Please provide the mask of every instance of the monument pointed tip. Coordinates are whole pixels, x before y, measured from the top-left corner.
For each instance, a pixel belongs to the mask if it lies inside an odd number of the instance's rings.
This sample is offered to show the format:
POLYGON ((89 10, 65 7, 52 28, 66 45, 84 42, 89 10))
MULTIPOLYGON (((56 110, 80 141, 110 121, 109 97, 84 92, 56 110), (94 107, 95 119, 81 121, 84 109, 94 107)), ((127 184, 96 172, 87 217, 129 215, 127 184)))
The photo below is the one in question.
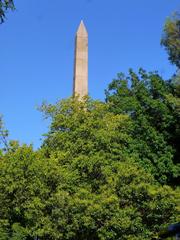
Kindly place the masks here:
POLYGON ((83 19, 81 19, 79 26, 82 25, 85 27, 85 25, 83 19))
POLYGON ((80 24, 77 31, 77 35, 80 36, 87 36, 88 35, 87 30, 83 21, 82 19, 80 22, 80 24))

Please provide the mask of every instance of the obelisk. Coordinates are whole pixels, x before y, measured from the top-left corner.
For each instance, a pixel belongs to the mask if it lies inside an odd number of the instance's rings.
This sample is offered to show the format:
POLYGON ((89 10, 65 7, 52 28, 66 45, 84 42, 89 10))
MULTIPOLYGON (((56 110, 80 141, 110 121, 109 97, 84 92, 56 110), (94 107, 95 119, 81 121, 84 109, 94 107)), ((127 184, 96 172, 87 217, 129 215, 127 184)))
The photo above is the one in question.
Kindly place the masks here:
POLYGON ((73 95, 75 96, 79 96, 80 100, 81 99, 85 96, 88 95, 88 34, 85 26, 83 22, 84 21, 81 21, 78 29, 76 34, 75 45, 75 49, 74 66, 74 70, 73 89, 73 95))

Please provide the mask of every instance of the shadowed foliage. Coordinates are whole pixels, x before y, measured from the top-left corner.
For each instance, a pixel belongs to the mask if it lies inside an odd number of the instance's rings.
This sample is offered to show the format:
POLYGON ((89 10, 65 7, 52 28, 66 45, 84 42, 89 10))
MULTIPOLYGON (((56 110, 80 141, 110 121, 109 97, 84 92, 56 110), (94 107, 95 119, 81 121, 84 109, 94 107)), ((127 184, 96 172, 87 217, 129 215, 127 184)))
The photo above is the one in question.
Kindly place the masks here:
POLYGON ((6 14, 8 10, 13 10, 15 9, 14 2, 13 0, 0 0, 0 23, 3 23, 6 17, 6 14))

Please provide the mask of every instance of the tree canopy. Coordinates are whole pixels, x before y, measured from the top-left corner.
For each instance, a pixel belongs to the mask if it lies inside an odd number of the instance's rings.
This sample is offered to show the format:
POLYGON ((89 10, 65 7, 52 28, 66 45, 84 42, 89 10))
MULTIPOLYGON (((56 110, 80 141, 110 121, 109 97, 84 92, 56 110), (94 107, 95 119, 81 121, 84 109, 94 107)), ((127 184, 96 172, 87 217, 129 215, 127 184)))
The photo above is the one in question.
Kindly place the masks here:
POLYGON ((133 158, 133 154, 129 154, 128 147, 131 140, 129 133, 131 126, 131 121, 128 115, 109 113, 107 104, 87 99, 83 102, 76 99, 70 99, 59 102, 55 105, 43 105, 42 110, 53 119, 43 147, 35 153, 30 146, 13 145, 0 159, 0 202, 2 207, 0 211, 0 239, 33 239, 37 237, 44 240, 71 239, 77 240, 86 239, 115 239, 149 239, 165 224, 177 219, 177 208, 178 192, 167 186, 161 186, 155 180, 152 175, 146 172, 133 158))
POLYGON ((119 74, 117 79, 113 80, 106 91, 106 100, 110 105, 110 110, 116 114, 123 113, 128 114, 133 121, 131 135, 134 141, 130 148, 132 152, 137 152, 140 163, 146 170, 150 171, 159 182, 164 183, 168 183, 176 181, 179 173, 179 145, 178 141, 180 134, 179 130, 180 114, 179 110, 180 104, 179 98, 176 93, 176 86, 170 82, 164 81, 160 75, 156 72, 152 73, 148 73, 141 68, 138 75, 130 69, 128 77, 122 74, 119 74))

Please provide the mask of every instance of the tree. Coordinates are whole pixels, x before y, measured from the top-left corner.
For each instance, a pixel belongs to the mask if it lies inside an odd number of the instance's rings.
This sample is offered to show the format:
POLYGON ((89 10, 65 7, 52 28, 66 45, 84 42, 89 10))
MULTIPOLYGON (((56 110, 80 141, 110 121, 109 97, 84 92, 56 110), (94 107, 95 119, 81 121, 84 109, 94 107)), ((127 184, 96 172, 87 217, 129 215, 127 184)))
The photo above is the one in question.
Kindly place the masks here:
POLYGON ((51 223, 49 214, 51 203, 51 198, 55 188, 55 183, 62 182, 62 171, 58 167, 57 163, 52 159, 45 159, 41 151, 33 152, 32 146, 20 145, 16 143, 11 143, 8 152, 0 156, 0 207, 1 205, 0 214, 0 239, 5 240, 21 240, 25 239, 32 240, 36 237, 40 237, 45 235, 51 231, 51 223))
POLYGON ((14 10, 15 6, 14 8, 14 1, 12 0, 0 0, 0 23, 3 23, 4 22, 6 13, 8 9, 13 10, 14 10))
MULTIPOLYGON (((0 203, 1 207, 0 214, 0 239, 16 239, 18 240, 23 239, 33 233, 30 231, 31 221, 35 225, 34 218, 40 217, 41 208, 43 208, 43 199, 38 196, 44 191, 40 178, 41 172, 38 164, 38 160, 35 153, 34 154, 31 147, 23 146, 21 147, 17 145, 12 147, 4 156, 1 156, 0 163, 0 203)), ((34 225, 34 229, 37 227, 34 225)))
POLYGON ((169 57, 169 59, 171 62, 171 63, 176 65, 179 70, 180 68, 180 14, 178 13, 176 13, 172 18, 168 18, 165 24, 164 29, 164 34, 161 40, 161 43, 165 48, 168 53, 169 57))
POLYGON ((127 115, 115 114, 108 111, 108 104, 88 100, 80 101, 76 99, 70 99, 59 102, 55 105, 42 105, 46 116, 50 116, 52 120, 49 132, 46 136, 42 149, 34 152, 32 146, 9 144, 9 150, 0 156, 0 239, 32 240, 36 237, 42 240, 79 240, 83 239, 90 240, 120 239, 124 240, 133 239, 150 239, 163 225, 176 220, 177 202, 178 197, 177 193, 167 186, 161 186, 133 160, 134 154, 129 155, 128 147, 132 137, 128 134, 131 129, 131 120, 127 115))
POLYGON ((127 115, 121 114, 115 114, 108 111, 109 106, 106 104, 89 100, 81 101, 77 99, 69 99, 58 103, 55 105, 43 105, 42 108, 46 116, 50 116, 52 120, 49 133, 46 136, 43 147, 48 158, 52 158, 58 160, 60 169, 63 169, 66 177, 66 184, 59 184, 55 195, 52 202, 53 210, 50 215, 53 223, 54 228, 52 232, 56 235, 55 239, 149 239, 163 224, 171 220, 175 222, 176 194, 171 188, 166 186, 162 187, 156 183, 152 176, 144 171, 133 159, 134 155, 129 153, 129 145, 132 139, 129 133, 131 130, 131 120, 127 115))
POLYGON ((180 102, 175 90, 176 90, 175 85, 170 82, 166 82, 159 76, 157 72, 152 73, 148 73, 140 68, 139 75, 130 70, 128 78, 122 74, 118 74, 118 79, 113 80, 106 92, 106 100, 110 105, 110 111, 111 111, 117 114, 122 113, 128 114, 131 118, 133 122, 133 127, 131 135, 134 139, 131 149, 132 152, 137 152, 138 157, 137 159, 146 170, 151 172, 160 183, 170 183, 174 184, 177 180, 179 169, 178 158, 179 160, 179 146, 178 142, 179 134, 179 127, 180 117, 179 110, 180 102))
MULTIPOLYGON (((85 101, 79 101, 77 98, 73 99, 74 98, 66 100, 61 101, 55 105, 49 105, 43 104, 41 109, 45 114, 46 117, 50 117, 52 120, 51 128, 47 135, 42 148, 47 148, 47 152, 54 152, 59 151, 68 153, 69 158, 78 156, 79 154, 90 155, 94 154, 98 151, 101 151, 101 154, 111 154, 112 150, 116 153, 116 157, 119 158, 123 156, 124 152, 122 151, 129 142, 130 141, 129 134, 131 123, 129 117, 126 115, 117 115, 117 116, 112 113, 108 112, 108 105, 97 101, 93 101, 88 99, 84 102, 85 101), (116 149, 112 142, 116 143, 118 142, 122 144, 120 153, 118 144, 116 149), (117 129, 120 131, 114 131, 117 129), (123 124, 121 125, 121 121, 123 124)), ((112 156, 115 157, 115 154, 112 156)))

